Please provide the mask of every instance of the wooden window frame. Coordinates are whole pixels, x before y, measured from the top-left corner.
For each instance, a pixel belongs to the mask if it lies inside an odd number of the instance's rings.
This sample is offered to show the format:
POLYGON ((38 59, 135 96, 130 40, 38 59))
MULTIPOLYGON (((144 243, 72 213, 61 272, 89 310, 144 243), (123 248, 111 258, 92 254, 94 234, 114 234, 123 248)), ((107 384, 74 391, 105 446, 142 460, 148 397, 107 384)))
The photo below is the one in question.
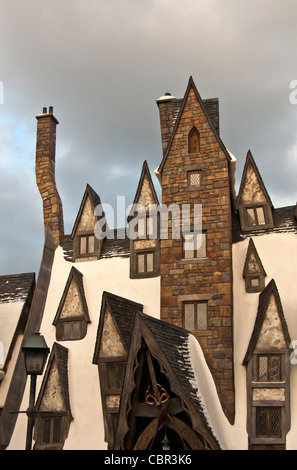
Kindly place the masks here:
POLYGON ((100 256, 100 241, 96 236, 94 232, 95 231, 79 231, 81 232, 77 232, 74 238, 73 248, 74 260, 85 259, 98 259, 100 256), (86 243, 87 249, 85 253, 81 253, 81 240, 82 238, 86 238, 86 243), (90 237, 94 237, 94 250, 90 252, 88 251, 89 241, 90 237))
POLYGON ((64 412, 60 413, 56 412, 49 413, 45 413, 39 412, 36 418, 34 429, 34 433, 35 444, 34 449, 39 450, 62 450, 67 437, 70 424, 66 414, 64 412), (53 438, 54 436, 54 432, 55 420, 60 420, 59 427, 59 439, 56 443, 53 438), (44 439, 44 427, 46 422, 50 421, 50 427, 49 431, 50 437, 49 441, 44 439))
POLYGON ((58 320, 56 330, 56 336, 58 341, 77 341, 82 339, 86 336, 87 330, 87 322, 85 318, 80 316, 81 317, 69 317, 61 319, 58 320), (65 329, 64 331, 65 323, 67 323, 71 324, 71 331, 73 331, 73 325, 76 321, 80 323, 80 335, 76 337, 77 336, 71 335, 65 335, 65 329))
POLYGON ((264 289, 265 285, 265 276, 261 273, 257 272, 259 273, 247 274, 245 276, 245 288, 247 293, 255 293, 260 292, 264 289), (256 287, 255 284, 253 287, 252 282, 252 280, 257 278, 258 280, 259 278, 259 283, 256 287))
POLYGON ((115 357, 101 358, 98 363, 98 367, 100 380, 101 396, 104 420, 105 439, 108 443, 109 450, 113 446, 115 435, 115 424, 117 420, 119 412, 119 407, 111 407, 107 405, 107 400, 108 396, 114 395, 121 396, 123 383, 120 388, 118 387, 109 387, 108 370, 108 366, 114 364, 119 364, 119 363, 124 365, 123 375, 122 380, 124 381, 127 358, 126 356, 117 356, 115 357))
POLYGON ((189 331, 194 332, 204 332, 208 330, 208 301, 202 300, 190 300, 188 301, 184 301, 183 304, 183 315, 182 320, 183 328, 187 329, 186 326, 186 313, 185 311, 186 305, 193 304, 194 306, 194 329, 190 329, 189 331), (198 309, 198 305, 203 305, 201 304, 206 305, 206 314, 205 312, 206 318, 205 317, 206 323, 206 328, 200 329, 202 328, 198 328, 198 316, 199 314, 198 309))
POLYGON ((271 210, 267 203, 263 203, 253 204, 243 204, 239 207, 239 211, 241 223, 241 227, 243 231, 264 230, 262 229, 273 228, 273 222, 271 210), (252 209, 256 215, 255 220, 258 221, 258 217, 255 210, 259 208, 263 209, 263 215, 266 223, 262 224, 257 223, 252 226, 249 221, 248 210, 252 209))

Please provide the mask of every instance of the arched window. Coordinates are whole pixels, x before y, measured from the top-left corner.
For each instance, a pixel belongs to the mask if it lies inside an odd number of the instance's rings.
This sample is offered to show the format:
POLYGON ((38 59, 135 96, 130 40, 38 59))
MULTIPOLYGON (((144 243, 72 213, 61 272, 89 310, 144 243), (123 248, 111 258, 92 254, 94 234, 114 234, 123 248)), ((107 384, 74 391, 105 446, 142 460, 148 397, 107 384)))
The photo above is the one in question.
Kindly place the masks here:
POLYGON ((200 150, 200 136, 199 131, 194 126, 189 134, 188 141, 188 152, 191 153, 198 153, 200 150))

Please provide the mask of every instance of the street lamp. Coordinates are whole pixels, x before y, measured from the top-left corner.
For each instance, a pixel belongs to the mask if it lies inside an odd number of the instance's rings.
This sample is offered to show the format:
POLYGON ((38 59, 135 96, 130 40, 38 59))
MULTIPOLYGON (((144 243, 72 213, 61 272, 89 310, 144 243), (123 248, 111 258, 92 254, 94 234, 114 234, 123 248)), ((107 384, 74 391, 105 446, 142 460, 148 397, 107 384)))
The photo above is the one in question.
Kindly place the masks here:
POLYGON ((35 399, 37 375, 42 375, 48 354, 49 354, 49 349, 43 337, 40 333, 36 333, 30 336, 22 348, 24 354, 26 374, 31 376, 29 406, 27 410, 28 421, 26 443, 26 450, 31 450, 32 436, 33 431, 34 419, 36 413, 35 406, 35 399))

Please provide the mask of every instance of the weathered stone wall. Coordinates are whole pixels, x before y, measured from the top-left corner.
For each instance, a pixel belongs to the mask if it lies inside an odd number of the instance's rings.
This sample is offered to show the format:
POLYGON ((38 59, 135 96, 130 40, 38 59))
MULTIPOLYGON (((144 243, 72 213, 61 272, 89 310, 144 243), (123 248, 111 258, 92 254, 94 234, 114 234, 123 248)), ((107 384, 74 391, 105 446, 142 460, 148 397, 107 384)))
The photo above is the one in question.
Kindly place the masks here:
MULTIPOLYGON (((190 91, 165 163, 162 169, 162 203, 167 205, 176 204, 180 206, 184 204, 202 204, 202 229, 206 231, 207 247, 207 255, 204 259, 183 260, 183 238, 172 239, 171 235, 172 223, 169 223, 168 240, 161 239, 161 319, 182 326, 184 300, 208 300, 208 326, 206 331, 193 332, 200 342, 216 383, 224 409, 228 417, 232 421, 234 414, 233 353, 232 314, 232 275, 231 242, 231 210, 228 161, 226 154, 208 120, 193 88, 190 91), (188 154, 188 135, 195 124, 200 134, 200 153, 188 154), (197 188, 188 185, 188 171, 201 170, 201 186, 197 188)), ((193 223, 193 213, 190 221, 193 223)))

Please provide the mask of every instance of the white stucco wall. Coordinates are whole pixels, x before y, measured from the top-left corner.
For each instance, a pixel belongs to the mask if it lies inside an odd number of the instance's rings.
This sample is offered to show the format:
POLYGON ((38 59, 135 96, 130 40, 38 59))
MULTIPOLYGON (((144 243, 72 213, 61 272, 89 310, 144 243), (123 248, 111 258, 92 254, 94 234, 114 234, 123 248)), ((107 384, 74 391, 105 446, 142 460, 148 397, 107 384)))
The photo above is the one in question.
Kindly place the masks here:
MULTIPOLYGON (((279 293, 291 340, 297 339, 297 290, 295 285, 296 281, 297 261, 297 236, 292 233, 272 233, 252 238, 266 273, 265 286, 269 283, 271 279, 275 280, 279 293)), ((242 275, 249 241, 248 239, 233 245, 233 270, 234 282, 233 286, 234 298, 234 355, 236 402, 236 422, 239 418, 244 424, 246 421, 246 369, 242 364, 253 330, 258 308, 259 293, 245 293, 245 282, 242 275)), ((291 392, 291 429, 287 435, 287 449, 297 449, 297 429, 296 414, 297 410, 295 397, 297 384, 297 365, 291 364, 290 388, 291 392)))
MULTIPOLYGON (((56 340, 55 333, 55 328, 52 324, 72 266, 79 270, 83 275, 84 288, 91 322, 88 326, 86 337, 78 341, 64 341, 60 343, 69 349, 68 368, 71 411, 74 419, 71 423, 68 438, 65 443, 64 450, 73 449, 87 450, 106 449, 106 444, 104 440, 104 432, 98 372, 97 366, 92 363, 96 340, 103 291, 107 291, 134 301, 143 304, 145 313, 158 318, 160 314, 160 278, 140 279, 133 280, 129 278, 130 263, 129 258, 113 258, 72 264, 64 259, 62 250, 59 246, 56 250, 46 305, 40 331, 50 348, 56 340)), ((23 415, 19 416, 9 449, 24 449, 26 429, 26 420, 23 415)), ((28 389, 22 404, 22 409, 26 410, 28 406, 28 389)))
MULTIPOLYGON (((97 366, 92 364, 103 291, 107 291, 143 304, 145 313, 158 318, 160 310, 160 278, 133 280, 129 279, 129 258, 111 258, 98 261, 75 263, 75 267, 82 272, 85 292, 91 322, 88 326, 87 336, 83 340, 61 342, 65 347, 69 348, 69 383, 71 406, 74 419, 70 426, 69 436, 65 443, 64 449, 105 449, 99 380, 97 366)), ((222 410, 211 375, 205 362, 200 346, 193 336, 190 340, 191 357, 199 390, 211 427, 216 430, 216 435, 223 449, 248 449, 248 436, 246 430, 246 369, 242 364, 252 333, 257 312, 259 293, 246 294, 245 283, 242 276, 249 239, 233 245, 234 301, 234 342, 235 404, 236 413, 234 425, 230 425, 222 410)), ((257 250, 267 275, 265 285, 274 277, 279 292, 291 339, 297 339, 297 321, 296 317, 297 293, 295 286, 297 259, 297 236, 293 233, 258 236, 253 238, 257 250)), ((53 322, 72 264, 64 259, 62 249, 58 247, 56 251, 48 297, 40 332, 45 336, 49 348, 56 340, 53 322)), ((291 429, 287 436, 287 449, 297 449, 297 434, 295 390, 297 386, 297 365, 291 365, 291 429)), ((9 449, 24 449, 26 426, 26 415, 20 415, 9 449)), ((23 411, 28 405, 28 389, 22 404, 23 411)))

